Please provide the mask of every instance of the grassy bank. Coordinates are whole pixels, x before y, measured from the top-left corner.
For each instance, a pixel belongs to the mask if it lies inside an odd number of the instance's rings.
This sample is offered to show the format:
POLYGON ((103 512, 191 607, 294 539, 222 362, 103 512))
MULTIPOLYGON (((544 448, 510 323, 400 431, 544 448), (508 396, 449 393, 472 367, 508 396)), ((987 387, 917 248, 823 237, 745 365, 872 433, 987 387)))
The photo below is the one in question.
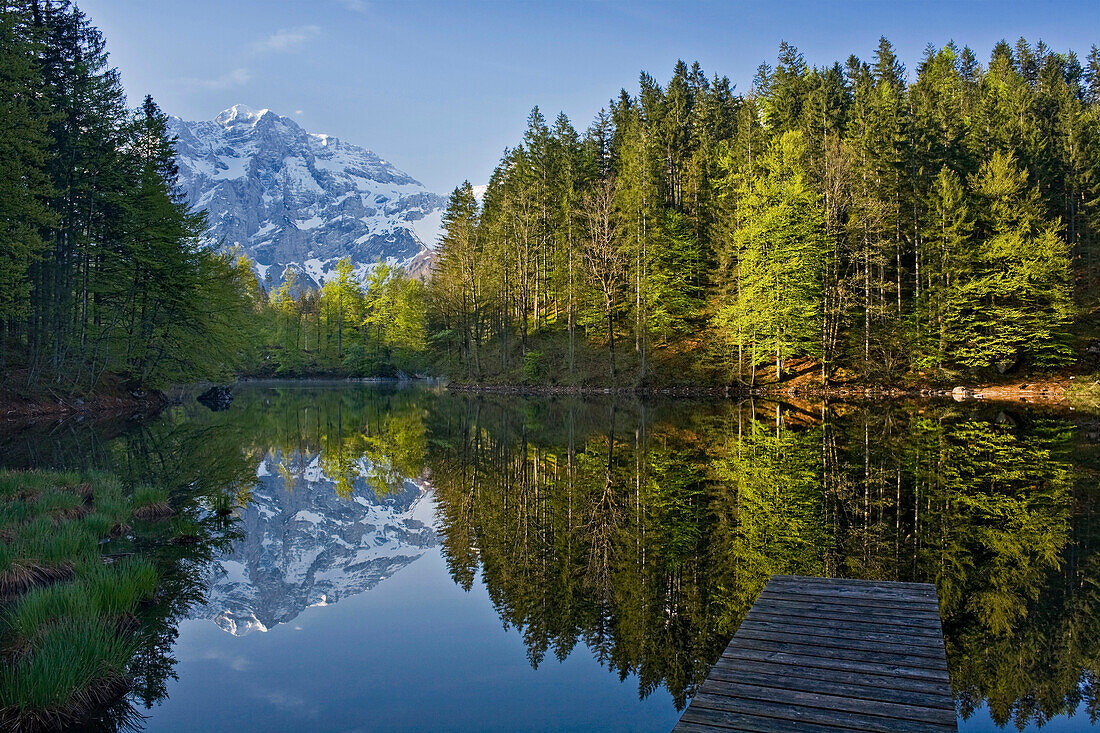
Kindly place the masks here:
POLYGON ((0 725, 3 730, 31 731, 60 729, 79 724, 122 697, 130 687, 129 665, 138 645, 136 635, 138 607, 157 593, 158 576, 153 564, 132 550, 133 527, 172 515, 163 492, 145 488, 129 492, 112 478, 65 473, 0 471, 0 725))

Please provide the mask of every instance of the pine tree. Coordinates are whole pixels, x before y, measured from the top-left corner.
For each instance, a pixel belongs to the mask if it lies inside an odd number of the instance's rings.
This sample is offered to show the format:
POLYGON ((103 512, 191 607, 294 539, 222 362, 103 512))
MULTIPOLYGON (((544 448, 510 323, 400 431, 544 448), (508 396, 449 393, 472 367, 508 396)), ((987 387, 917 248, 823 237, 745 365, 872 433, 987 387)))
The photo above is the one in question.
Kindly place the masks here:
POLYGON ((483 292, 480 267, 481 245, 479 237, 479 210, 470 181, 466 181, 452 192, 443 219, 444 232, 441 238, 438 258, 433 277, 438 284, 435 289, 438 294, 437 305, 444 317, 447 330, 456 335, 467 375, 480 374, 480 323, 483 292))

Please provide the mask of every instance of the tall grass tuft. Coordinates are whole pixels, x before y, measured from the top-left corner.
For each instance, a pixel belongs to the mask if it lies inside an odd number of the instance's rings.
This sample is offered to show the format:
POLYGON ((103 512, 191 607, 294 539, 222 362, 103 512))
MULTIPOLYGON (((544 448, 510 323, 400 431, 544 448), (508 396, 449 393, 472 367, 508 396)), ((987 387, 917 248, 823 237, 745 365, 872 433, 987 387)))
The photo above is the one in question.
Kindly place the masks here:
POLYGON ((167 495, 162 491, 149 487, 141 487, 134 492, 133 504, 137 507, 133 514, 136 519, 150 521, 160 520, 169 517, 174 514, 167 501, 167 495))
POLYGON ((6 730, 60 729, 73 724, 124 693, 128 687, 127 666, 137 647, 133 639, 119 634, 113 625, 89 621, 79 617, 65 617, 45 627, 33 642, 33 651, 19 656, 12 664, 0 665, 0 724, 6 730))
POLYGON ((0 729, 12 731, 58 729, 79 724, 104 706, 118 701, 129 687, 128 667, 138 645, 133 631, 139 604, 155 595, 159 580, 155 566, 147 559, 136 555, 112 562, 102 554, 103 541, 130 531, 129 523, 138 512, 159 518, 168 507, 164 492, 142 488, 130 494, 115 480, 102 476, 0 471, 0 622, 0 729))

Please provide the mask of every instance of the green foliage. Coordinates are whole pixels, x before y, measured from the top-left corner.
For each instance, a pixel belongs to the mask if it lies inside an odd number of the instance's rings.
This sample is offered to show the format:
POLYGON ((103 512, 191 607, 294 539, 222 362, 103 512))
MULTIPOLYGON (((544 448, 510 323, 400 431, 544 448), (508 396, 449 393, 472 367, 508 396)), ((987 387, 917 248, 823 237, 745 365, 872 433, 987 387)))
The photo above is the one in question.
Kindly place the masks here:
POLYGON ((523 368, 522 370, 525 381, 532 383, 538 383, 544 379, 545 371, 545 366, 542 353, 535 350, 529 350, 524 356, 523 368))
POLYGON ((1045 371, 1073 362, 1072 338, 1081 304, 1093 307, 1100 274, 1100 152, 1095 59, 1086 70, 1074 57, 1020 41, 1015 49, 999 45, 984 69, 969 48, 929 48, 911 83, 891 44, 883 37, 870 64, 852 55, 846 63, 811 69, 796 48, 782 43, 775 69, 764 65, 746 96, 735 96, 727 79, 706 77, 698 66, 678 62, 665 86, 643 72, 636 95, 623 91, 580 137, 562 115, 550 127, 537 107, 518 146, 505 151, 479 207, 468 184, 454 191, 427 304, 430 348, 452 376, 475 380, 522 372, 527 349, 557 333, 569 343, 559 381, 639 384, 691 379, 697 382, 782 380, 811 370, 821 379, 911 380, 986 379, 1001 371, 1045 371), (607 349, 604 375, 580 369, 579 357, 594 348, 607 349), (767 377, 754 367, 768 363, 777 368, 767 377))
POLYGON ((445 557, 455 581, 468 587, 474 577, 482 577, 503 620, 522 631, 533 666, 551 653, 562 659, 584 642, 617 674, 637 674, 642 697, 663 684, 681 705, 700 684, 772 573, 785 573, 930 582, 938 585, 952 684, 964 718, 985 700, 995 721, 1023 726, 1095 704, 1096 691, 1080 683, 1095 671, 1097 593, 1091 580, 1097 568, 1094 544, 1098 529, 1090 514, 1092 457, 1080 461, 1084 442, 1069 420, 944 406, 814 409, 775 404, 642 404, 631 400, 478 398, 440 400, 429 423, 434 448, 426 457, 436 492, 445 557))
POLYGON ((338 262, 336 277, 323 285, 320 290, 299 289, 296 274, 288 269, 283 284, 259 305, 257 318, 261 324, 254 341, 261 346, 242 369, 246 373, 281 376, 339 375, 344 376, 393 376, 424 371, 429 365, 423 356, 427 346, 424 285, 382 261, 370 269, 362 283, 349 258, 338 262))
POLYGON ((46 133, 49 111, 38 92, 42 83, 41 72, 34 59, 41 47, 29 28, 30 17, 24 12, 6 4, 0 11, 0 171, 0 236, 5 244, 0 249, 0 371, 5 367, 9 334, 18 319, 25 318, 30 311, 30 293, 29 268, 47 247, 40 230, 54 223, 54 216, 45 203, 51 192, 50 183, 43 170, 47 152, 48 139, 46 133))
POLYGON ((649 330, 657 343, 672 341, 691 329, 703 306, 703 291, 699 275, 702 269, 702 252, 701 245, 685 216, 674 210, 668 210, 660 223, 659 238, 654 244, 649 276, 645 283, 649 330))
POLYGON ((131 390, 233 374, 246 358, 257 287, 250 272, 242 271, 230 257, 200 243, 206 229, 204 216, 191 210, 177 184, 174 141, 168 133, 167 117, 148 96, 137 110, 127 110, 119 74, 109 66, 104 38, 79 9, 67 2, 54 2, 43 8, 36 3, 8 3, 0 12, 0 83, 4 107, 0 129, 0 165, 5 183, 0 184, 0 224, 6 245, 0 252, 0 369, 15 369, 23 383, 79 392, 95 389, 107 374, 131 390))
MULTIPOLYGON (((173 410, 141 427, 142 440, 94 438, 96 445, 126 475, 177 488, 171 499, 183 521, 132 524, 168 537, 204 533, 197 516, 246 503, 258 459, 273 464, 290 492, 315 457, 345 496, 408 491, 404 477, 431 475, 443 554, 453 579, 467 588, 483 580, 502 621, 519 629, 532 664, 575 653, 584 645, 616 674, 637 675, 640 696, 664 686, 682 703, 698 688, 771 572, 933 582, 938 586, 955 700, 963 718, 984 705, 997 722, 1025 726, 1095 704, 1096 690, 1081 682, 1095 672, 1100 637, 1098 540, 1095 430, 1088 420, 980 403, 790 405, 756 401, 638 401, 627 395, 535 398, 447 393, 443 390, 391 386, 346 388, 297 385, 240 389, 231 411, 173 410)), ((28 435, 8 449, 14 460, 82 454, 83 434, 28 435)), ((32 473, 12 480, 0 473, 0 497, 80 486, 84 478, 72 475, 51 485, 32 473)), ((532 336, 553 372, 564 371, 566 339, 532 336)), ((578 368, 604 368, 605 348, 578 354, 578 368)), ((163 575, 157 599, 173 597, 172 575, 163 575)), ((172 645, 161 637, 134 660, 172 645)), ((186 547, 207 557, 213 549, 202 541, 186 547)), ((169 542, 163 552, 181 552, 185 546, 169 542)))
POLYGON ((1019 170, 1012 156, 997 152, 982 168, 972 183, 981 203, 979 221, 982 237, 970 255, 965 279, 956 285, 949 296, 945 317, 955 362, 968 367, 996 366, 1001 372, 1023 359, 1038 367, 1060 366, 1073 360, 1066 330, 1074 314, 1070 290, 1069 246, 1058 235, 1057 227, 1042 218, 1038 191, 1028 187, 1027 172, 1019 170))
POLYGON ((826 243, 824 211, 817 194, 809 187, 804 167, 805 150, 801 132, 789 132, 774 141, 758 164, 762 172, 742 171, 737 177, 739 187, 736 216, 739 224, 734 234, 733 251, 728 257, 736 262, 736 288, 716 316, 716 324, 725 339, 735 345, 739 353, 749 351, 748 361, 753 367, 770 361, 775 364, 777 382, 782 378, 783 361, 805 354, 821 356, 822 281, 826 243))
POLYGON ((917 368, 943 370, 953 351, 949 351, 949 343, 958 343, 950 334, 948 311, 959 285, 958 273, 963 272, 970 256, 969 248, 974 226, 963 184, 958 175, 945 165, 936 176, 931 185, 925 223, 923 256, 927 275, 925 287, 913 318, 914 340, 914 361, 917 368))

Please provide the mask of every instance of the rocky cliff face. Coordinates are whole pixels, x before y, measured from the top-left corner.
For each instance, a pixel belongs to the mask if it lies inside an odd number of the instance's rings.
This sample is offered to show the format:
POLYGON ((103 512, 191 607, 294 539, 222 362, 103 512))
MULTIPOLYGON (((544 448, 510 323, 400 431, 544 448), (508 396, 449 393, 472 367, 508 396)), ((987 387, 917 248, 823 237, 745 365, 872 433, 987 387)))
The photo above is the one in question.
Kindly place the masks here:
POLYGON ((435 506, 430 492, 408 479, 380 498, 367 482, 372 466, 356 466, 352 494, 344 499, 337 494, 335 482, 323 472, 318 455, 293 454, 285 456, 273 451, 259 465, 251 502, 242 510, 240 528, 245 536, 212 567, 206 604, 193 612, 196 618, 212 618, 217 625, 234 636, 265 630, 293 619, 307 607, 337 603, 341 599, 364 592, 391 576, 439 543, 433 527, 435 506))
POLYGON ((293 120, 266 110, 252 110, 240 104, 222 112, 213 121, 191 122, 172 117, 169 130, 178 137, 177 149, 181 185, 192 205, 208 211, 210 241, 241 247, 256 263, 261 282, 277 288, 289 268, 300 273, 303 284, 318 286, 332 276, 338 259, 350 256, 361 278, 381 259, 403 266, 435 245, 446 200, 369 150, 329 136, 306 132, 293 120))

